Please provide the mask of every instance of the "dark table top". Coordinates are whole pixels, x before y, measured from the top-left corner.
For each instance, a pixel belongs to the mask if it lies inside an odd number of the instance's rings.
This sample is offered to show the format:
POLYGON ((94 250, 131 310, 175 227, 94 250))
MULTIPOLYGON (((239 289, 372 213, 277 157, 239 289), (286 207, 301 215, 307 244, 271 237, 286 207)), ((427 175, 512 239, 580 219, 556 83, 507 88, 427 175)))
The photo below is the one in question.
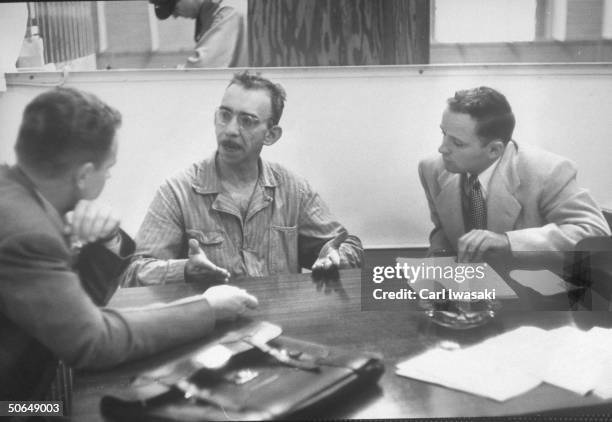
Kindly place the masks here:
MULTIPOLYGON (((490 399, 395 375, 395 364, 435 346, 442 340, 450 340, 465 346, 524 325, 532 325, 547 329, 570 325, 587 329, 595 325, 612 327, 612 318, 610 312, 528 311, 513 310, 511 306, 502 308, 494 319, 485 326, 463 331, 452 331, 436 326, 421 312, 389 311, 361 311, 361 279, 359 270, 345 270, 340 272, 340 281, 322 284, 313 282, 310 274, 288 275, 260 278, 246 278, 232 282, 259 297, 260 307, 249 315, 252 319, 269 321, 280 325, 285 335, 303 340, 341 347, 349 351, 382 353, 387 368, 378 385, 342 399, 338 404, 321 415, 310 415, 321 418, 408 418, 512 415, 556 409, 588 411, 585 407, 606 403, 592 395, 582 396, 544 383, 522 395, 502 403, 490 399)), ((169 356, 182 353, 183 348, 141 361, 129 364, 105 372, 75 374, 72 409, 72 419, 76 421, 100 421, 99 404, 102 396, 116 392, 128 385, 132 376, 161 362, 169 356)), ((181 283, 161 286, 120 289, 109 304, 114 307, 132 307, 158 302, 166 302, 203 291, 203 286, 181 283)))

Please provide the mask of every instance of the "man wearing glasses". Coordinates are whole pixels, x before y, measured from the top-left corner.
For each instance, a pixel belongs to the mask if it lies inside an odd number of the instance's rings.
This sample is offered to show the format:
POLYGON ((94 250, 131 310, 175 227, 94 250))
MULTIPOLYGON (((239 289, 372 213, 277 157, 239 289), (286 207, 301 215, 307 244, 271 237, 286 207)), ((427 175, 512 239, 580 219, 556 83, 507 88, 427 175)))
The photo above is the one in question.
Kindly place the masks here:
POLYGON ((298 273, 303 267, 318 270, 360 266, 362 252, 361 243, 357 237, 348 235, 346 229, 335 219, 319 196, 306 182, 279 165, 261 160, 260 155, 263 147, 272 145, 280 139, 283 130, 278 126, 286 96, 282 87, 262 77, 245 71, 234 76, 227 88, 215 116, 217 151, 213 156, 193 165, 177 176, 169 179, 159 188, 136 237, 138 259, 132 263, 125 275, 127 285, 141 285, 182 281, 226 282, 230 276, 262 276, 279 273, 298 273))

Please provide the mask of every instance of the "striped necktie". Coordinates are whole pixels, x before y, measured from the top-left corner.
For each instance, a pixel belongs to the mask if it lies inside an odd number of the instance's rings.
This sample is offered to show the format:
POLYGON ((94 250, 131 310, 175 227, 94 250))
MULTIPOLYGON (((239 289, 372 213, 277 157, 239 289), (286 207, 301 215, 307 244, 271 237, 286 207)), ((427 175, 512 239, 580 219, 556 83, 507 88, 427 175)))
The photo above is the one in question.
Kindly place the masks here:
POLYGON ((487 222, 486 205, 483 197, 479 180, 477 175, 471 175, 468 182, 469 186, 469 202, 471 225, 473 229, 487 229, 487 222))

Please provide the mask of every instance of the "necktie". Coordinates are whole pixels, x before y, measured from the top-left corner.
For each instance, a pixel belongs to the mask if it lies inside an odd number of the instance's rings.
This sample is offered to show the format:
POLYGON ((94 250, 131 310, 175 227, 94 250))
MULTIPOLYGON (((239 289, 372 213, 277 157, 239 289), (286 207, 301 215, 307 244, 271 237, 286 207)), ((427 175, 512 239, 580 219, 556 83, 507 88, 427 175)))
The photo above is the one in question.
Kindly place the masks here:
POLYGON ((469 197, 470 213, 471 225, 473 229, 486 229, 487 227, 486 205, 482 193, 480 183, 477 175, 471 175, 469 178, 469 197))

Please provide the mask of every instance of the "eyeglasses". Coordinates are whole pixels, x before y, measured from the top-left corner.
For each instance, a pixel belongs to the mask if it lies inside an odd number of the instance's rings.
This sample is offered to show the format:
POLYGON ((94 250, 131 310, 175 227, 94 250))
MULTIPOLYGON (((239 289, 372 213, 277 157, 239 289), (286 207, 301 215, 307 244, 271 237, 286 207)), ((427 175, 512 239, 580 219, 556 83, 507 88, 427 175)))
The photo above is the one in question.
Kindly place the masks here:
POLYGON ((226 108, 218 108, 215 113, 216 122, 224 126, 229 124, 232 120, 234 116, 236 116, 238 125, 242 130, 249 131, 255 129, 262 121, 257 117, 246 113, 233 111, 226 108))

